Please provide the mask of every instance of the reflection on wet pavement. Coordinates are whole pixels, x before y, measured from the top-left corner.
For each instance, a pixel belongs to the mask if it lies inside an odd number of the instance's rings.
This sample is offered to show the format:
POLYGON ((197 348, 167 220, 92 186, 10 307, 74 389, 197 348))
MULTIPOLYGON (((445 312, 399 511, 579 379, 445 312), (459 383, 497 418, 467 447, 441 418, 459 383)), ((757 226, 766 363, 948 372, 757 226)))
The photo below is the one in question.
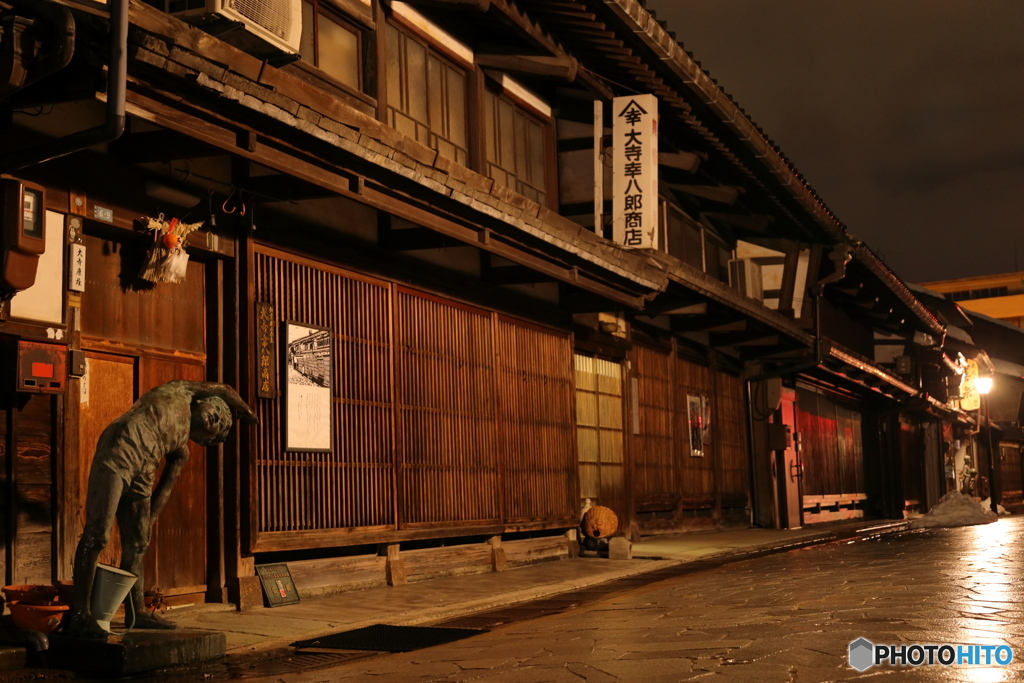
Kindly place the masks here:
POLYGON ((417 652, 358 661, 336 669, 280 677, 285 681, 353 680, 371 676, 380 681, 480 681, 484 682, 589 681, 820 681, 865 679, 990 682, 1024 680, 1024 517, 1012 517, 985 526, 911 531, 853 543, 835 543, 730 564, 648 585, 566 613, 508 626, 466 641, 417 652), (1008 645, 1015 657, 1009 667, 975 666, 875 667, 861 673, 847 666, 847 644, 861 636, 876 644, 1008 645))

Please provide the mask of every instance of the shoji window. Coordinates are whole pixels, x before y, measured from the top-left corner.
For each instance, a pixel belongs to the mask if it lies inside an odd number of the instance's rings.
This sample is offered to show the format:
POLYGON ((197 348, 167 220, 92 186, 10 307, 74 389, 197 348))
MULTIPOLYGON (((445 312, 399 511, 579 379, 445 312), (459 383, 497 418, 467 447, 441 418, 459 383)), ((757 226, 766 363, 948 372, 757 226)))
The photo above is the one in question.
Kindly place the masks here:
POLYGON ((467 73, 419 37, 388 24, 386 31, 388 123, 400 132, 436 150, 442 155, 464 165, 468 162, 466 103, 467 95, 467 73))

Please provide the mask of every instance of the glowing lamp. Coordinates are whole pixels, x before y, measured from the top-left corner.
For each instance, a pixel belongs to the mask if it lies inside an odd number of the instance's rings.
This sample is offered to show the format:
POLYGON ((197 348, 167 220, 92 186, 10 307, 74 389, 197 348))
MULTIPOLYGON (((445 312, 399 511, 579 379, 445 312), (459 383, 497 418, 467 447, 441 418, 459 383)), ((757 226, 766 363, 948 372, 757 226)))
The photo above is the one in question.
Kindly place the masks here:
POLYGON ((991 377, 979 377, 975 379, 975 388, 979 394, 986 395, 992 390, 993 380, 991 377))

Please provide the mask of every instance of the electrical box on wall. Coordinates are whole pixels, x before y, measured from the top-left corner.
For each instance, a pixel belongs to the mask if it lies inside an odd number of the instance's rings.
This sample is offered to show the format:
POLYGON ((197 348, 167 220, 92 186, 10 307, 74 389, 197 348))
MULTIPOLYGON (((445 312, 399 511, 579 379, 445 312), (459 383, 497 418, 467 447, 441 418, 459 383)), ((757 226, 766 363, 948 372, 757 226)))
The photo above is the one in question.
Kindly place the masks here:
POLYGON ((35 393, 59 393, 64 390, 66 379, 66 369, 67 347, 63 345, 21 341, 17 342, 17 362, 16 391, 35 393))
POLYGON ((40 186, 12 178, 0 178, 0 243, 2 264, 0 268, 0 300, 9 299, 15 294, 31 287, 35 282, 39 256, 45 251, 45 190, 40 186))

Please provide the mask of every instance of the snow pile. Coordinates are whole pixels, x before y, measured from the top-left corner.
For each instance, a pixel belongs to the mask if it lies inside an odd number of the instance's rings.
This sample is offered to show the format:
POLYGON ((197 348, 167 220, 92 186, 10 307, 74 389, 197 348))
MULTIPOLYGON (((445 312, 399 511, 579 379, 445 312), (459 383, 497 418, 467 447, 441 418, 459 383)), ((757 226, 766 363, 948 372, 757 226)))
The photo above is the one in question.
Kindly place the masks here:
POLYGON ((956 491, 951 491, 942 497, 936 505, 926 514, 910 522, 910 528, 947 527, 956 527, 990 523, 997 520, 997 516, 987 508, 983 509, 981 505, 971 497, 956 491))
MULTIPOLYGON (((987 498, 980 502, 980 505, 983 510, 991 510, 991 498, 987 498)), ((1000 503, 997 507, 999 516, 1008 516, 1012 514, 1003 506, 1000 503)))

